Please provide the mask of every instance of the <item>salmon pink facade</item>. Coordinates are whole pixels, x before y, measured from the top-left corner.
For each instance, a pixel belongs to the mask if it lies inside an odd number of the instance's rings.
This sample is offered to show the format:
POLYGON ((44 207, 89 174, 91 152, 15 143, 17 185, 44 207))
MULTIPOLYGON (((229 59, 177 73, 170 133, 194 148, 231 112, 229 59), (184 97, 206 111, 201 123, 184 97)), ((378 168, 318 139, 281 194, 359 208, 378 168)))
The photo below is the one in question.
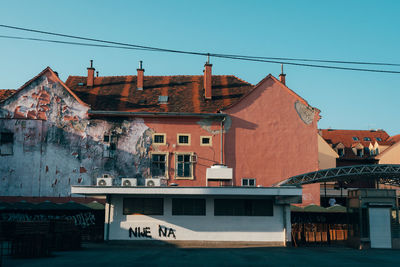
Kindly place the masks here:
MULTIPOLYGON (((270 186, 295 175, 318 170, 317 123, 319 119, 319 110, 312 107, 304 100, 271 75, 269 75, 239 102, 223 111, 228 114, 232 122, 231 128, 226 134, 225 144, 226 164, 234 167, 234 175, 235 185, 241 186, 243 179, 255 179, 256 186, 270 186)), ((303 193, 305 202, 319 204, 319 189, 317 185, 306 186, 303 193)))

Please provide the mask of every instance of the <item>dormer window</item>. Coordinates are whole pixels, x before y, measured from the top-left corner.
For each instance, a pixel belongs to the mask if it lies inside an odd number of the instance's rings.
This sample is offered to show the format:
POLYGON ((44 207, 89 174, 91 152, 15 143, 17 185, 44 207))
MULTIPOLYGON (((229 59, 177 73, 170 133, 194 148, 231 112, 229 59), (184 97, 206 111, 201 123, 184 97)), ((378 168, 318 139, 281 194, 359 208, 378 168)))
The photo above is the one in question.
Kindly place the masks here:
POLYGON ((366 155, 370 155, 370 149, 368 147, 364 147, 364 154, 366 155))
POLYGON ((158 103, 161 104, 168 104, 168 96, 159 96, 158 99, 158 103))
POLYGON ((359 141, 359 138, 357 137, 352 137, 353 141, 359 141))
POLYGON ((377 136, 376 141, 382 141, 382 140, 379 136, 378 138, 377 136))
POLYGON ((362 157, 363 155, 363 150, 361 149, 357 149, 357 151, 356 152, 358 157, 362 157))
POLYGON ((375 155, 379 155, 379 149, 377 147, 375 150, 375 155))
POLYGON ((337 150, 339 157, 343 157, 344 155, 344 149, 342 148, 338 148, 337 150))
POLYGON ((371 141, 371 138, 367 137, 364 137, 363 140, 366 141, 371 141))

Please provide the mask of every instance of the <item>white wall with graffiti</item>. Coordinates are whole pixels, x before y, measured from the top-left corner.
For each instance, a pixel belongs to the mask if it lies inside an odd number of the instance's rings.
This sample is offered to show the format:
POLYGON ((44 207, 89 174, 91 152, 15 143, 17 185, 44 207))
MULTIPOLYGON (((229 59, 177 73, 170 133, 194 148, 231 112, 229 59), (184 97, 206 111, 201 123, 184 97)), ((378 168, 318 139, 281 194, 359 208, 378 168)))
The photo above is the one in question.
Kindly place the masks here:
POLYGON ((105 218, 106 222, 105 233, 105 238, 111 240, 146 240, 175 241, 206 241, 261 242, 272 243, 278 245, 284 245, 286 241, 290 240, 290 210, 288 205, 279 205, 273 204, 273 214, 270 216, 214 216, 214 197, 210 196, 204 197, 206 210, 204 216, 178 216, 172 215, 172 196, 167 197, 163 197, 164 210, 163 215, 142 215, 138 214, 128 215, 124 215, 124 200, 130 196, 124 196, 112 195, 111 206, 106 205, 106 211, 105 218), (109 230, 107 225, 108 213, 110 207, 110 223, 109 230))

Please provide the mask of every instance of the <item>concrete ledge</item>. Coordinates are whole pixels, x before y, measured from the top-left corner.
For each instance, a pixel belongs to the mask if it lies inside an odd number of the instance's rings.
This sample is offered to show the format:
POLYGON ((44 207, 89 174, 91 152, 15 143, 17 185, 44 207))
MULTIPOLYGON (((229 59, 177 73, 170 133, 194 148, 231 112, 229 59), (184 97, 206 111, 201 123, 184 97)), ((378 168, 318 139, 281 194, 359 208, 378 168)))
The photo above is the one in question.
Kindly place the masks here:
POLYGON ((176 241, 170 241, 148 240, 113 240, 109 241, 105 241, 106 244, 112 246, 135 247, 165 247, 188 248, 235 248, 258 247, 285 247, 284 242, 257 242, 235 241, 198 241, 194 240, 176 241))

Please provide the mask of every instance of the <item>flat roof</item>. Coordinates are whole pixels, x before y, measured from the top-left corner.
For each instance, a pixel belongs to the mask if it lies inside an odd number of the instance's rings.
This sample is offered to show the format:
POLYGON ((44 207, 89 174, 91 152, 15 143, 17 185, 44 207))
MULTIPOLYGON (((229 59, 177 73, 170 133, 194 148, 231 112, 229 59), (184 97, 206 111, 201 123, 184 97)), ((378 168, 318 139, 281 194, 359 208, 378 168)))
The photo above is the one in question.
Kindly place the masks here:
POLYGON ((302 196, 302 188, 294 186, 270 187, 139 187, 104 186, 71 186, 71 194, 92 195, 129 195, 133 194, 140 195, 198 195, 233 196, 302 196))

